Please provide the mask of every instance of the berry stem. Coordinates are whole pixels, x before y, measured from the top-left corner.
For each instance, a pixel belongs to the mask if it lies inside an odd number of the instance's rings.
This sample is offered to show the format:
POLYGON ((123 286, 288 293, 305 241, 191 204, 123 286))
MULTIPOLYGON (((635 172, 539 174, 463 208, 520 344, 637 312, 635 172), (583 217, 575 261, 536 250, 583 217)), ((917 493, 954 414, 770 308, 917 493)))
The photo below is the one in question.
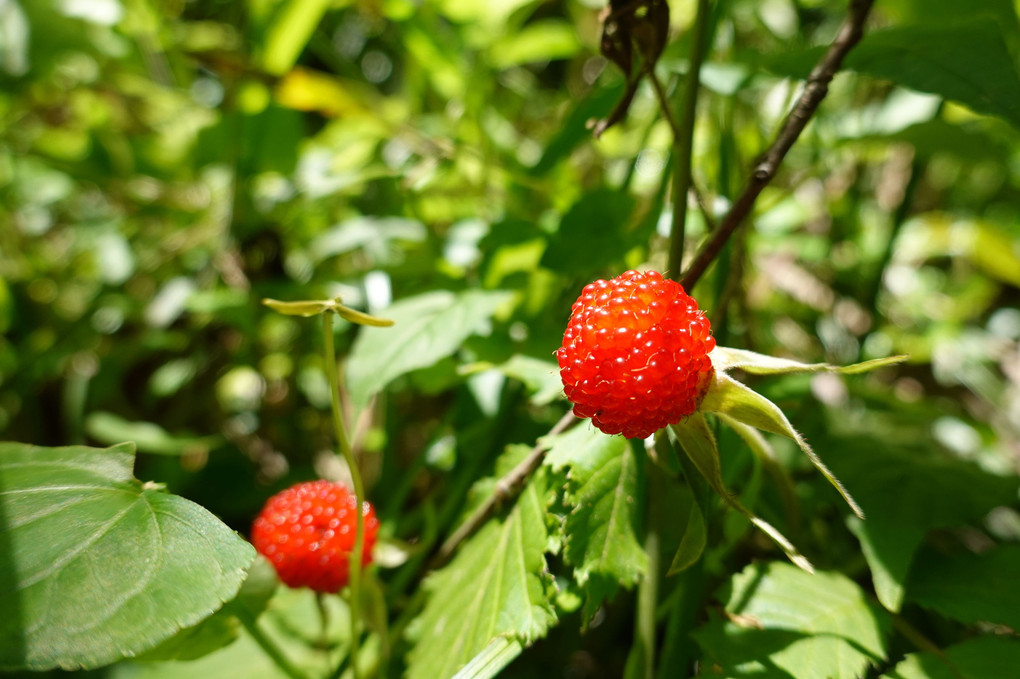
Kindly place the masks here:
MULTIPOLYGON (((688 71, 680 104, 679 120, 674 128, 673 207, 673 220, 667 273, 673 277, 678 277, 681 270, 684 251, 685 229, 688 198, 692 179, 691 162, 693 139, 700 80, 700 69, 709 45, 710 0, 698 0, 694 24, 691 30, 692 39, 688 71)), ((668 111, 664 110, 667 119, 671 120, 668 111)))
POLYGON ((330 387, 332 416, 338 446, 349 468, 357 507, 355 543, 353 552, 349 560, 350 612, 351 631, 350 650, 350 663, 354 679, 359 679, 359 667, 357 661, 359 643, 360 583, 362 559, 364 544, 364 517, 362 509, 365 496, 363 483, 354 453, 346 433, 341 410, 339 374, 335 350, 333 327, 333 313, 322 313, 325 366, 330 387))

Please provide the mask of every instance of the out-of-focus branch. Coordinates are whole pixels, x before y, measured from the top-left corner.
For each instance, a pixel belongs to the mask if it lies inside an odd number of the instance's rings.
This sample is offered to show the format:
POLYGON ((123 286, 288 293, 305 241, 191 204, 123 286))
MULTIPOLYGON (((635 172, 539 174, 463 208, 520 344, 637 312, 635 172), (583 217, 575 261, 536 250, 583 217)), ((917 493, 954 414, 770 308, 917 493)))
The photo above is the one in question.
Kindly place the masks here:
POLYGON ((773 179, 781 162, 803 131, 828 91, 828 85, 840 68, 845 57, 863 36, 864 26, 875 0, 851 0, 847 16, 833 42, 809 75, 803 92, 786 119, 774 142, 763 155, 753 171, 748 183, 728 213, 700 250, 694 261, 681 278, 681 283, 687 290, 691 289, 718 255, 729 238, 750 212, 759 194, 773 179))

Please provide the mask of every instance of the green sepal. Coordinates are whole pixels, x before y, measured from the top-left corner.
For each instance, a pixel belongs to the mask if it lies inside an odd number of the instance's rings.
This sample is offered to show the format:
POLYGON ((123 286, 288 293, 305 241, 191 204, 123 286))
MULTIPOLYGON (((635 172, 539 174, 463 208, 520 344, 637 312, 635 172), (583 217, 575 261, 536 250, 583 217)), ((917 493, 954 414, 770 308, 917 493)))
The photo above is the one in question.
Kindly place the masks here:
POLYGON ((343 305, 339 298, 330 300, 282 301, 269 298, 263 298, 262 303, 277 312, 285 315, 307 317, 314 316, 329 312, 334 312, 349 322, 357 324, 378 327, 388 327, 394 324, 393 320, 379 318, 350 308, 343 305))
POLYGON ((780 531, 745 507, 725 486, 722 477, 718 447, 713 434, 701 412, 696 412, 683 421, 670 426, 682 448, 715 492, 733 508, 742 514, 775 542, 795 565, 810 573, 814 572, 813 566, 780 531))
POLYGON ((703 553, 707 543, 707 530, 704 517, 696 499, 692 497, 685 531, 669 569, 666 575, 674 575, 687 569, 697 562, 703 553))
POLYGON ((730 377, 720 370, 716 370, 713 380, 700 406, 700 411, 719 413, 739 422, 762 430, 786 436, 794 440, 812 463, 840 493, 856 515, 863 519, 864 512, 843 485, 828 468, 799 433, 792 426, 781 409, 770 400, 730 377))
POLYGON ((871 360, 846 366, 835 366, 825 363, 806 364, 788 359, 770 356, 747 350, 716 346, 709 356, 716 371, 726 372, 733 369, 739 369, 751 374, 762 375, 770 375, 823 372, 833 372, 849 375, 862 374, 879 368, 904 362, 910 357, 904 355, 900 355, 871 360))

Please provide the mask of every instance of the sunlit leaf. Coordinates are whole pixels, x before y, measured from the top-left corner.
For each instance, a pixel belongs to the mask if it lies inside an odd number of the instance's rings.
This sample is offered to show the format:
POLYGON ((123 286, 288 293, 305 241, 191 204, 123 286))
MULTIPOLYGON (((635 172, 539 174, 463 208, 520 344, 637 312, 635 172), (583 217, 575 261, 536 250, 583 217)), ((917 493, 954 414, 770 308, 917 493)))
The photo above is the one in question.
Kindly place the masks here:
POLYGON ((0 444, 0 560, 0 596, 7 612, 0 621, 0 666, 10 669, 86 668, 102 666, 153 647, 182 628, 198 623, 235 595, 255 554, 253 548, 208 512, 191 502, 133 479, 134 448, 129 444, 103 449, 81 447, 45 448, 13 443, 0 444))
POLYGON ((506 516, 491 520, 462 546, 450 564, 429 576, 424 584, 429 596, 424 609, 410 632, 416 641, 408 656, 407 678, 412 679, 433 679, 452 676, 497 638, 515 639, 525 646, 544 635, 557 618, 548 597, 552 579, 546 569, 544 554, 547 540, 545 520, 544 473, 533 477, 506 516))
POLYGON ((499 307, 510 299, 510 293, 472 290, 457 294, 444 291, 435 291, 402 300, 385 311, 386 316, 394 321, 394 328, 366 328, 361 331, 347 360, 348 372, 348 385, 353 403, 360 408, 365 406, 371 396, 384 388, 392 380, 413 370, 430 366, 457 351, 466 338, 486 329, 492 316, 499 307))

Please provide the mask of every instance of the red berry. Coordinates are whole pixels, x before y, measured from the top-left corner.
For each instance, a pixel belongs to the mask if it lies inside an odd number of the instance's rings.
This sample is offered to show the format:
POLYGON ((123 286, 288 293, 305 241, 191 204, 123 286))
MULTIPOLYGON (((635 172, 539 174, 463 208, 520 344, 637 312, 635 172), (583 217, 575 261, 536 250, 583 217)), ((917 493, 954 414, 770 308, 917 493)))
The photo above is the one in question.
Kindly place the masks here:
MULTIPOLYGON (((354 549, 356 529, 356 498, 345 486, 324 480, 297 484, 271 497, 255 520, 252 531, 252 541, 256 549, 273 564, 281 580, 290 587, 308 587, 318 592, 337 592, 348 584, 350 555, 354 549)), ((379 525, 372 507, 367 501, 363 503, 364 527, 363 565, 370 563, 379 525)))
POLYGON ((628 271, 609 281, 598 280, 586 286, 572 308, 572 314, 557 356, 566 397, 574 404, 573 412, 579 417, 590 417, 597 428, 608 434, 622 434, 629 438, 645 438, 664 426, 681 421, 697 409, 709 385, 713 369, 708 353, 715 347, 708 320, 681 285, 654 272, 628 271))

